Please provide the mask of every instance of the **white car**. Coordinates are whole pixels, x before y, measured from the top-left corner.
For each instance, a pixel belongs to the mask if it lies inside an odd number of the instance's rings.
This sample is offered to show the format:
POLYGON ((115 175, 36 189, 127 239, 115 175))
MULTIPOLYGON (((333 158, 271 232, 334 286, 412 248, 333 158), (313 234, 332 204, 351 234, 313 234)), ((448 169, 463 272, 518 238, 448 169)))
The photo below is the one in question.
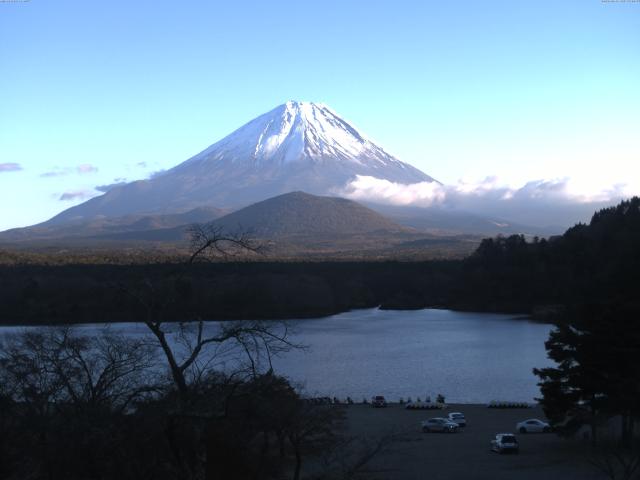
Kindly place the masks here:
POLYGON ((425 433, 434 432, 439 432, 454 433, 458 431, 458 424, 452 422, 445 418, 435 417, 421 422, 422 431, 425 433))
POLYGON ((547 433, 552 431, 551 427, 549 424, 538 419, 529 419, 523 421, 516 424, 516 430, 521 433, 547 433))
POLYGON ((508 433, 499 433, 501 434, 496 434, 495 438, 491 442, 491 450, 501 454, 504 453, 519 453, 519 444, 514 434, 508 433))
POLYGON ((448 419, 452 422, 456 423, 459 427, 465 427, 466 425, 466 419, 463 413, 459 412, 452 412, 448 414, 448 419))

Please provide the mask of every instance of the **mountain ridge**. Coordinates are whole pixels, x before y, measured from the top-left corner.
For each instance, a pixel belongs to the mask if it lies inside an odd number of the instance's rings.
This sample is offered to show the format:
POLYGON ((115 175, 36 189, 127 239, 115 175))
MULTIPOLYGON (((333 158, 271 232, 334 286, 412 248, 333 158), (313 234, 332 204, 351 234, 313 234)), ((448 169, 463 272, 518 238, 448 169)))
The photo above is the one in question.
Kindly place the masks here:
POLYGON ((48 225, 61 224, 80 219, 88 219, 99 216, 121 216, 131 214, 166 214, 206 206, 225 208, 239 208, 281 194, 302 190, 311 194, 324 195, 339 190, 358 175, 368 175, 399 183, 431 182, 435 180, 427 174, 387 153, 330 109, 322 104, 290 101, 254 119, 192 157, 170 169, 151 178, 114 187, 104 194, 65 210, 43 224, 48 225))
POLYGON ((119 234, 153 229, 158 230, 178 227, 195 223, 207 223, 225 215, 227 211, 213 207, 199 207, 182 213, 150 215, 131 215, 119 217, 101 217, 88 220, 79 220, 64 224, 42 224, 30 227, 11 229, 0 233, 0 239, 4 242, 14 242, 34 240, 42 240, 66 237, 72 237, 76 238, 105 235, 110 233, 119 234))
POLYGON ((271 238, 295 235, 340 235, 386 231, 391 232, 406 232, 411 230, 392 221, 380 214, 354 201, 338 197, 318 196, 299 191, 277 196, 254 204, 224 216, 212 222, 213 225, 229 232, 247 230, 259 238, 271 238))

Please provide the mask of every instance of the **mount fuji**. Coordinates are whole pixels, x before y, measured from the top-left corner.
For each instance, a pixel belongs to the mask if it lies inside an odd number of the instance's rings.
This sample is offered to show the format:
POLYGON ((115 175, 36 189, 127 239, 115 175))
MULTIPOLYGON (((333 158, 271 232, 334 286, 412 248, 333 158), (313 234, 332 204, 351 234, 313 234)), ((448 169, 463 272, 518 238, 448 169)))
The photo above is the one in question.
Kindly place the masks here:
POLYGON ((90 221, 96 218, 183 213, 198 207, 214 207, 226 209, 236 209, 278 195, 294 191, 323 195, 339 190, 358 175, 370 176, 398 183, 435 182, 432 177, 387 153, 327 106, 319 103, 290 101, 256 118, 196 155, 173 168, 146 180, 137 181, 113 188, 106 193, 64 211, 43 224, 47 226, 90 221))

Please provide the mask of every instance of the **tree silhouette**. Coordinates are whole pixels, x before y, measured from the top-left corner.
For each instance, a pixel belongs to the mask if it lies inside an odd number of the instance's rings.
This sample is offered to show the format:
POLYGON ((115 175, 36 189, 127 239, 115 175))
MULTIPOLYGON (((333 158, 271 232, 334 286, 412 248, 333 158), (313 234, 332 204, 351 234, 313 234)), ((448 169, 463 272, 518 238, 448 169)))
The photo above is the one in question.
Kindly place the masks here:
POLYGON ((573 433, 584 424, 591 425, 592 439, 596 442, 598 425, 617 415, 621 420, 621 440, 623 445, 629 446, 632 440, 634 423, 640 416, 640 366, 637 361, 640 356, 640 311, 636 306, 605 303, 586 303, 566 309, 545 345, 549 356, 559 366, 533 370, 541 379, 540 385, 543 396, 540 400, 547 416, 563 433, 573 433))

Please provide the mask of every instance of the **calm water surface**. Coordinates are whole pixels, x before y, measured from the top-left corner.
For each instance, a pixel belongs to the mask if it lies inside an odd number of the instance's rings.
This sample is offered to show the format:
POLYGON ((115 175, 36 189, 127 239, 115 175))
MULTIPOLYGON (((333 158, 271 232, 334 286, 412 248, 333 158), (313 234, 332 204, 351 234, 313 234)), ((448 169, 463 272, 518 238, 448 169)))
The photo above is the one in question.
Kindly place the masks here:
MULTIPOLYGON (((294 340, 310 347, 304 351, 294 351, 274 360, 274 369, 303 387, 308 395, 351 397, 357 401, 379 393, 396 402, 399 398, 432 396, 442 392, 449 402, 482 403, 494 400, 531 401, 540 394, 531 368, 551 365, 543 345, 552 326, 522 320, 510 315, 462 312, 430 309, 414 311, 384 311, 375 309, 353 311, 324 318, 292 321, 295 330, 294 340)), ((111 330, 135 336, 147 334, 143 324, 126 323, 111 325, 111 330)), ((101 325, 79 325, 78 330, 90 333, 101 325)), ((5 327, 0 333, 20 330, 15 327, 5 327)), ((214 328, 217 322, 209 322, 210 328, 214 328)))

